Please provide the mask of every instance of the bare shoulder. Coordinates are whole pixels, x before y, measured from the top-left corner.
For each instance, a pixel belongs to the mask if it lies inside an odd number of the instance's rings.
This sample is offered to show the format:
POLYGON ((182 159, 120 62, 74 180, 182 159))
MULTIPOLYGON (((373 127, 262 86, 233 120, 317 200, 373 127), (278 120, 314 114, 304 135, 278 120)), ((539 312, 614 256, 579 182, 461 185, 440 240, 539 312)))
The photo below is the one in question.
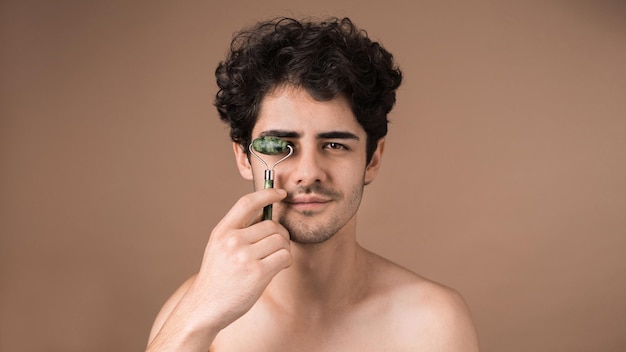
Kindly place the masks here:
POLYGON ((392 327, 388 334, 404 348, 410 346, 409 350, 448 351, 478 351, 478 343, 476 331, 468 306, 461 295, 453 289, 422 277, 396 264, 376 255, 372 254, 370 261, 375 273, 373 286, 378 292, 375 296, 383 304, 387 323, 392 327))

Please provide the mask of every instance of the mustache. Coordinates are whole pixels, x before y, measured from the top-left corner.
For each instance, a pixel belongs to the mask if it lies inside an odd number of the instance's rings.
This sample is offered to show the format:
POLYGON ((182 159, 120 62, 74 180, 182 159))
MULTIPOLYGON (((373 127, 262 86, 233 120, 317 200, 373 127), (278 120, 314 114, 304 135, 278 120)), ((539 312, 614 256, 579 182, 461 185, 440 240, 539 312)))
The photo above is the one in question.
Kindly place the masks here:
POLYGON ((313 194, 333 199, 341 198, 341 193, 325 187, 318 183, 314 183, 307 186, 299 186, 292 190, 287 190, 288 194, 286 200, 293 199, 296 195, 300 195, 304 194, 308 195, 313 194))

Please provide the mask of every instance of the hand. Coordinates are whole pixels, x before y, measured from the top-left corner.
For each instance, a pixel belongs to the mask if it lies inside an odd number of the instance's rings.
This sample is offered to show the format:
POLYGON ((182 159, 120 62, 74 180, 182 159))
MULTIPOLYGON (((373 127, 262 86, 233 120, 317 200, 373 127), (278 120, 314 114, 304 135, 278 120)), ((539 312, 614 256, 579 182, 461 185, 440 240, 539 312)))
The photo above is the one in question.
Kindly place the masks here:
POLYGON ((281 225, 273 221, 261 221, 261 209, 266 205, 277 202, 286 197, 286 191, 278 189, 266 189, 249 194, 241 198, 213 230, 206 248, 200 270, 196 278, 183 298, 195 302, 193 311, 204 316, 200 318, 215 328, 222 329, 246 313, 260 297, 267 285, 276 274, 291 265, 292 261, 288 231, 281 225))
POLYGON ((194 278, 186 283, 168 300, 155 320, 147 351, 207 351, 217 333, 251 309, 273 277, 282 270, 290 266, 292 261, 288 231, 278 223, 270 220, 260 222, 264 206, 277 202, 286 197, 286 191, 277 189, 266 189, 243 196, 212 231, 199 272, 194 278))

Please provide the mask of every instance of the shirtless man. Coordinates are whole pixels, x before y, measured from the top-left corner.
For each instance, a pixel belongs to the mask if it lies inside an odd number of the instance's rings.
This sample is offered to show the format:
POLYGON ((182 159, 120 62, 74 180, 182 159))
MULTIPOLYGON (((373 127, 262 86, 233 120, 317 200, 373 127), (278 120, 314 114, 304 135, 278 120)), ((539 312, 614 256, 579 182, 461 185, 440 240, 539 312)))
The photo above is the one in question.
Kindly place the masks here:
POLYGON ((346 19, 331 19, 321 22, 301 22, 290 19, 280 19, 259 24, 234 38, 229 56, 215 71, 219 88, 215 103, 222 119, 230 124, 235 158, 241 175, 254 183, 255 191, 242 197, 212 231, 198 273, 182 285, 164 305, 153 325, 146 351, 243 351, 247 352, 306 351, 478 351, 476 332, 468 310, 463 300, 455 291, 425 279, 361 247, 356 240, 356 216, 364 186, 374 180, 381 165, 387 129, 387 116, 395 102, 395 91, 401 83, 401 74, 389 53, 346 19), (280 136, 293 147, 294 153, 276 168, 275 189, 263 189, 264 166, 248 154, 250 141, 260 136, 280 136), (274 203, 273 220, 261 221, 261 208, 274 203))

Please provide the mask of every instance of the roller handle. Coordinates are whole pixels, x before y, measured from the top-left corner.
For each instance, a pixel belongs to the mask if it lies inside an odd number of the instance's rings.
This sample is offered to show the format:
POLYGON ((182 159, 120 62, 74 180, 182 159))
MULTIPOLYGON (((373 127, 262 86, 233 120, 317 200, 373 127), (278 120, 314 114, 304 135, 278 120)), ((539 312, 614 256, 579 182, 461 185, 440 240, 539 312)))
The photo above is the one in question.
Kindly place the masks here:
MULTIPOLYGON (((263 208, 263 220, 271 220, 272 218, 272 214, 273 206, 274 205, 270 204, 263 208)), ((274 183, 273 179, 269 177, 268 178, 266 173, 265 183, 264 181, 264 187, 265 189, 272 188, 274 183)))

